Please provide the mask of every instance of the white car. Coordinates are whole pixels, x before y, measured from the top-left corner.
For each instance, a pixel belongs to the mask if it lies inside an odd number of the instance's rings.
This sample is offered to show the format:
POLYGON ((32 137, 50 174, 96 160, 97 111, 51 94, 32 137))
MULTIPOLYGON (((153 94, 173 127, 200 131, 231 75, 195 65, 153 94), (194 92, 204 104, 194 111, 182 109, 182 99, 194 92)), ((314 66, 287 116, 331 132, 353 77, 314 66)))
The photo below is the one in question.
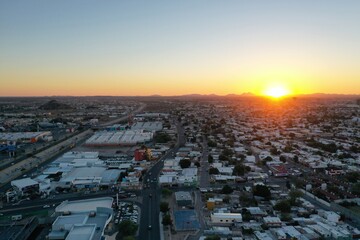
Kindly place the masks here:
POLYGON ((49 208, 51 206, 47 205, 44 205, 43 208, 49 208))

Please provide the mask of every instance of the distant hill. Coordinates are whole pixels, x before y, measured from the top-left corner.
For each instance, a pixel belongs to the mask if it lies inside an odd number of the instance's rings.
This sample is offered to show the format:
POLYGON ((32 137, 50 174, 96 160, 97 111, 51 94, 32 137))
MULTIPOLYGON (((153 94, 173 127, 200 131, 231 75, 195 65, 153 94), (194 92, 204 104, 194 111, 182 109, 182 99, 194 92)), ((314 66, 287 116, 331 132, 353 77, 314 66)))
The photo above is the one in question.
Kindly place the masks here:
POLYGON ((250 92, 245 92, 247 93, 237 94, 229 94, 224 97, 252 97, 256 96, 256 95, 250 92))
POLYGON ((360 97, 360 95, 358 94, 337 94, 319 93, 314 93, 310 94, 300 94, 295 97, 312 98, 351 98, 360 97))
POLYGON ((64 110, 73 109, 72 107, 66 104, 58 102, 57 100, 51 100, 46 103, 40 106, 39 109, 44 110, 64 110))

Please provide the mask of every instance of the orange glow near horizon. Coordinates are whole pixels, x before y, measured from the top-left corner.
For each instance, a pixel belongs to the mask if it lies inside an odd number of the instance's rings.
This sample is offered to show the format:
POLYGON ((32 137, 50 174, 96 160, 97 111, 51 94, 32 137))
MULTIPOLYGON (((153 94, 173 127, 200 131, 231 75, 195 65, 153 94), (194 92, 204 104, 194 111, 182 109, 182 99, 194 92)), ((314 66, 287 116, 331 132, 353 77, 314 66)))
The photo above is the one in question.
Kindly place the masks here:
POLYGON ((281 98, 290 94, 290 91, 286 88, 283 86, 274 86, 269 88, 264 91, 264 95, 277 99, 281 98))

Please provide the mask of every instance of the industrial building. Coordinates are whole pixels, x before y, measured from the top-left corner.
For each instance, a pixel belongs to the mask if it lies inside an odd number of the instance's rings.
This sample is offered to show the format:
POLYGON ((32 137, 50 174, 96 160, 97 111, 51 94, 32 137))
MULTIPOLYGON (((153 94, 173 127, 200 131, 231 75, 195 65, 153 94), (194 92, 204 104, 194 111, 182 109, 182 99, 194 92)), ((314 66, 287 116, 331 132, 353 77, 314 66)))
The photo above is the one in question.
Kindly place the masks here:
POLYGON ((0 132, 0 142, 9 142, 9 141, 25 143, 34 143, 40 141, 38 140, 45 141, 49 141, 53 140, 52 134, 49 130, 45 132, 0 132))
POLYGON ((139 130, 129 130, 125 131, 112 131, 114 132, 101 131, 97 132, 91 137, 86 141, 85 145, 90 146, 133 146, 139 144, 143 144, 149 142, 153 139, 153 133, 151 132, 146 132, 139 130))
POLYGON ((84 240, 98 240, 103 239, 105 229, 109 222, 111 221, 113 213, 112 206, 113 199, 110 197, 106 197, 102 198, 98 198, 86 200, 72 201, 65 201, 55 208, 55 212, 59 215, 52 225, 52 229, 48 236, 49 239, 84 240))
POLYGON ((20 179, 11 181, 11 185, 16 193, 21 196, 27 195, 28 194, 39 193, 39 183, 36 181, 30 178, 22 178, 24 179, 20 179))
POLYGON ((111 185, 116 184, 122 170, 116 169, 108 169, 105 167, 100 167, 92 166, 90 167, 86 166, 84 167, 74 167, 70 172, 64 173, 62 177, 59 182, 59 186, 66 188, 74 187, 78 189, 89 188, 91 189, 99 187, 101 185, 111 185))
POLYGON ((132 130, 143 130, 151 132, 155 132, 160 131, 163 129, 163 125, 162 122, 157 121, 155 122, 137 122, 133 125, 131 127, 132 130))
POLYGON ((175 196, 176 202, 180 207, 185 206, 191 206, 193 205, 191 193, 190 192, 180 191, 179 192, 175 192, 175 196))

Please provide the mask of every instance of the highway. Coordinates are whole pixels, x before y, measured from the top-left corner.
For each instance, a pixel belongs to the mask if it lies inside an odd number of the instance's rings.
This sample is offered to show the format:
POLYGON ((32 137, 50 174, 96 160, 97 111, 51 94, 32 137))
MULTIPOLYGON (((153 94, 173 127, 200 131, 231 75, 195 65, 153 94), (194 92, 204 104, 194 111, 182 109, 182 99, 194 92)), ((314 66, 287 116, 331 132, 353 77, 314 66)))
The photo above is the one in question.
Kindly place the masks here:
POLYGON ((158 181, 159 174, 163 166, 163 160, 173 157, 180 147, 185 144, 185 139, 184 130, 180 123, 177 123, 178 141, 174 148, 169 150, 146 174, 144 177, 144 186, 148 184, 148 186, 144 188, 142 192, 143 200, 143 205, 141 214, 139 234, 138 239, 145 240, 160 240, 160 221, 159 217, 160 211, 160 206, 161 190, 158 181))
MULTIPOLYGON (((61 203, 66 200, 72 201, 89 199, 103 197, 116 197, 116 192, 106 191, 99 192, 86 195, 82 193, 62 194, 56 195, 54 198, 50 199, 49 198, 45 199, 25 200, 18 204, 15 204, 4 206, 4 208, 0 210, 0 214, 1 213, 5 215, 9 215, 20 214, 26 212, 31 212, 43 209, 53 209, 61 203), (49 205, 49 208, 44 208, 44 205, 49 205)), ((140 206, 142 205, 137 199, 133 198, 127 198, 125 199, 121 199, 122 202, 131 202, 136 204, 140 206)))

